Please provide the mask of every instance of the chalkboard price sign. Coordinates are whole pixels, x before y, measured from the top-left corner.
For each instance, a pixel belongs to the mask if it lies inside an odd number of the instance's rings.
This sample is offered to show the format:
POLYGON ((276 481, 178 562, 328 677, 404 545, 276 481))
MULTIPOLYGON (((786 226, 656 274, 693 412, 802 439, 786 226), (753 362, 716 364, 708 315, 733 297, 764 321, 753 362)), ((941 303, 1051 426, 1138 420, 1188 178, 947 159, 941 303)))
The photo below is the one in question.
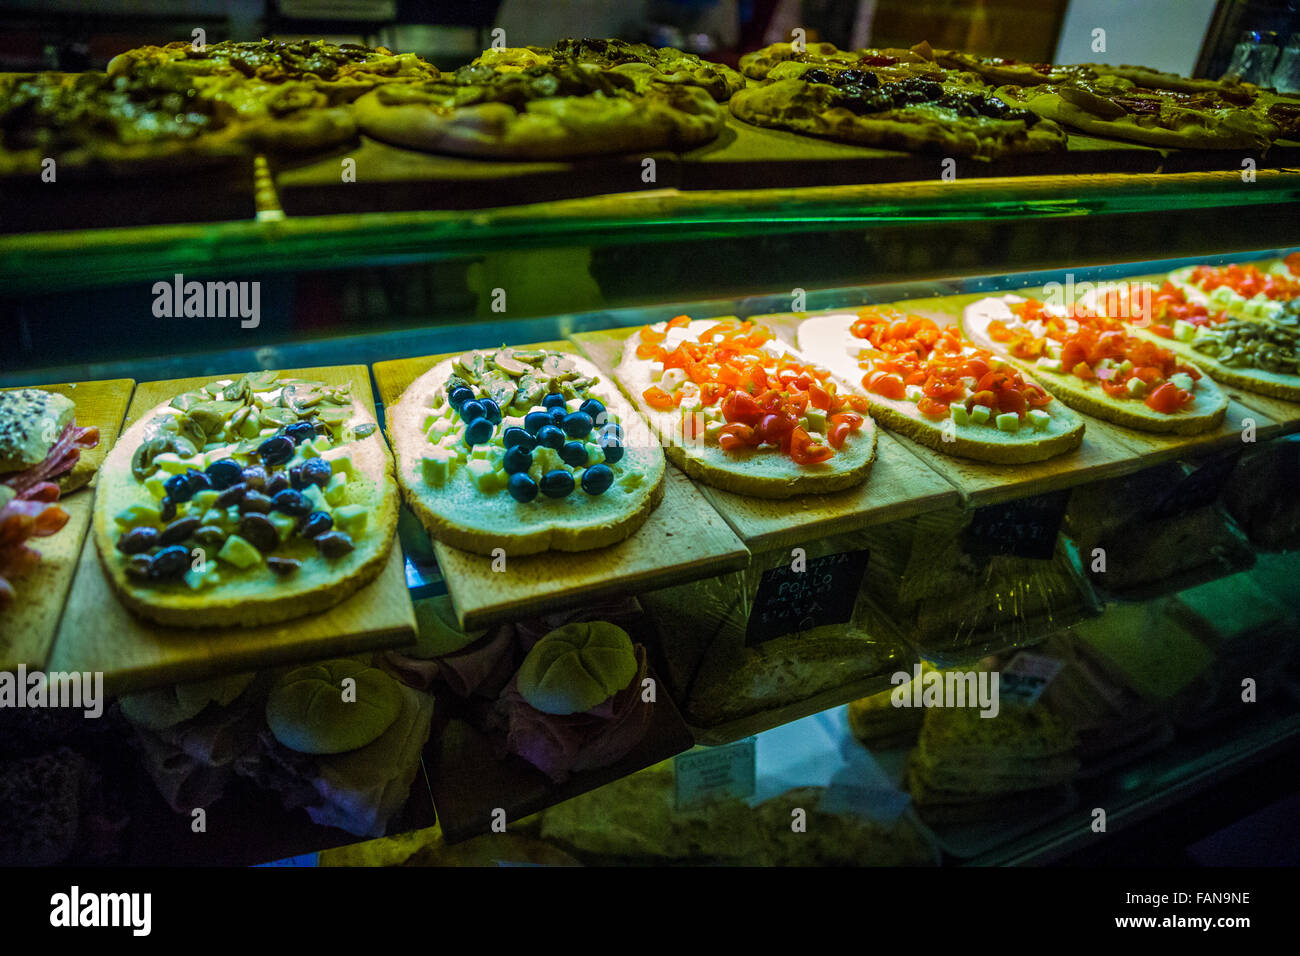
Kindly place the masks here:
POLYGON ((977 508, 963 535, 963 548, 968 554, 984 556, 1009 555, 1039 559, 1049 559, 1053 556, 1057 537, 1069 498, 1069 489, 977 508))
POLYGON ((832 624, 847 623, 851 618, 870 553, 865 549, 808 559, 800 571, 788 564, 764 571, 747 623, 746 645, 753 646, 786 634, 832 624))

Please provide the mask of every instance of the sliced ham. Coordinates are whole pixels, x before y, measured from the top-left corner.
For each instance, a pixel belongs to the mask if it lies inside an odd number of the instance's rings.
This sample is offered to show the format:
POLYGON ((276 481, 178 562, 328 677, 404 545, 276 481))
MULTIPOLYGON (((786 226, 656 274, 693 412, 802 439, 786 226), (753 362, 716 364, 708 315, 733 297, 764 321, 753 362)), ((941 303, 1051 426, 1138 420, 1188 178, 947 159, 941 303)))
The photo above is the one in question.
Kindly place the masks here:
POLYGON ((70 471, 78 462, 81 452, 96 447, 100 441, 97 427, 79 427, 74 422, 66 426, 43 461, 29 468, 7 475, 2 482, 14 490, 20 498, 29 498, 31 489, 70 471))
POLYGON ((14 590, 8 579, 25 576, 33 571, 40 559, 39 553, 24 544, 29 538, 48 536, 60 530, 68 521, 69 515, 62 507, 49 501, 15 499, 0 509, 0 610, 12 603, 15 597, 14 590))
POLYGON ((651 710, 641 697, 641 684, 647 669, 644 646, 635 645, 638 667, 636 676, 625 688, 590 711, 569 715, 549 715, 534 709, 517 691, 517 674, 506 687, 493 713, 493 722, 506 730, 506 748, 527 760, 557 783, 563 782, 572 773, 613 764, 630 752, 644 736, 649 726, 651 710))

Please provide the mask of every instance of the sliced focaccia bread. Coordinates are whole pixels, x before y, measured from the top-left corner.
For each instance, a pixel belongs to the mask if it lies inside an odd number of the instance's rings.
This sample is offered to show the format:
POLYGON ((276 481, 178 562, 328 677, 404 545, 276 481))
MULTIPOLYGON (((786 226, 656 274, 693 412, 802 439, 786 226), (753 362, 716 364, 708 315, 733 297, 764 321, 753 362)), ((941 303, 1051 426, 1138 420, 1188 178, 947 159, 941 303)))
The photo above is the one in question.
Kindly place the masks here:
POLYGON ((1300 308, 1273 312, 1270 318, 1233 317, 1225 307, 1212 306, 1189 290, 1166 280, 1160 287, 1150 283, 1132 283, 1090 294, 1082 300, 1085 306, 1129 325, 1135 335, 1149 340, 1198 366, 1215 380, 1240 389, 1300 402, 1300 308))
POLYGON ((985 299, 966 307, 962 327, 971 340, 1033 373, 1045 387, 1064 402, 1081 411, 1123 426, 1145 431, 1194 434, 1220 426, 1226 413, 1227 396, 1193 364, 1180 360, 1172 351, 1131 334, 1125 325, 1077 305, 1066 308, 1012 295, 985 299))
POLYGON ((163 624, 185 627, 255 626, 317 612, 334 605, 376 577, 386 562, 397 524, 398 498, 390 456, 369 410, 343 387, 260 372, 216 381, 157 406, 124 432, 102 466, 93 517, 94 542, 108 581, 124 604, 139 614, 163 624))
POLYGON ((694 321, 682 316, 641 329, 628 338, 615 374, 626 393, 646 415, 670 459, 692 477, 725 490, 766 498, 784 498, 795 494, 828 492, 849 488, 866 480, 875 459, 876 433, 864 397, 845 395, 832 375, 774 337, 771 329, 733 318, 694 321))
POLYGON ((1170 272, 1168 281, 1185 292, 1190 301, 1205 305, 1209 310, 1225 312, 1228 317, 1260 321, 1276 321, 1295 326, 1300 319, 1300 254, 1293 254, 1284 260, 1265 264, 1263 268, 1250 264, 1237 263, 1219 266, 1202 265, 1186 267, 1170 272))
POLYGON ((389 434, 398 460, 398 479, 408 503, 433 537, 455 547, 490 556, 499 547, 511 556, 554 550, 581 551, 612 545, 635 532, 663 498, 664 456, 633 409, 586 359, 550 348, 505 348, 476 351, 441 361, 411 384, 387 413, 389 434))
POLYGON ((956 326, 940 327, 931 320, 886 307, 867 307, 856 313, 838 313, 807 318, 799 327, 796 342, 803 355, 850 383, 858 383, 869 399, 871 413, 881 424, 943 453, 998 463, 1041 461, 1080 446, 1085 428, 1081 418, 1000 357, 963 339, 956 326))

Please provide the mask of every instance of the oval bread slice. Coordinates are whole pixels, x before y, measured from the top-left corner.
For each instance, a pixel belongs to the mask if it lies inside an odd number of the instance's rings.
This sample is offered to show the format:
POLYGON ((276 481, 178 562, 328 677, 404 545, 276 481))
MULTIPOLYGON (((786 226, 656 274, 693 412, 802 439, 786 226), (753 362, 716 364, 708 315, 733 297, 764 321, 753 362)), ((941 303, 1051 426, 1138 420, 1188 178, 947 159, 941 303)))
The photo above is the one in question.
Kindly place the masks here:
POLYGON ((961 322, 968 338, 1035 376, 1052 394, 1075 409, 1116 424, 1142 431, 1181 434, 1196 434, 1222 425, 1226 413, 1227 397, 1207 375, 1198 380, 1192 403, 1173 415, 1150 409, 1143 401, 1111 398, 1095 382, 1085 382, 1070 374, 1055 373, 1038 368, 1034 363, 1013 356, 1002 344, 989 337, 988 326, 995 318, 1010 323, 1017 321, 1008 304, 1027 301, 1021 297, 1010 295, 999 298, 985 298, 967 307, 961 322))
MULTIPOLYGON (((715 445, 683 445, 680 433, 680 412, 658 412, 645 402, 642 393, 656 383, 651 375, 652 362, 636 357, 640 333, 633 333, 626 342, 615 376, 626 394, 649 421, 670 460, 692 478, 725 490, 762 498, 785 498, 796 494, 829 492, 847 489, 866 481, 875 459, 876 433, 871 416, 864 416, 864 424, 828 462, 801 466, 774 448, 728 452, 715 445)), ((665 345, 672 347, 687 338, 694 338, 720 320, 693 320, 689 325, 670 330, 665 345)), ((773 339, 765 347, 803 362, 809 361, 786 344, 773 339)))
POLYGON ((866 343, 849 331, 858 317, 850 312, 818 316, 805 320, 797 329, 797 347, 809 360, 830 370, 870 401, 872 415, 883 425, 935 450, 951 455, 996 463, 1008 464, 1041 461, 1077 448, 1081 445, 1085 428, 1084 422, 1058 400, 1044 409, 1051 417, 1046 428, 1041 430, 1025 427, 1016 432, 1005 432, 989 425, 958 425, 950 419, 931 419, 921 414, 913 401, 890 399, 868 391, 858 385, 863 375, 856 356, 866 343))
MULTIPOLYGON (((157 506, 157 500, 132 476, 131 461, 136 448, 149 436, 152 419, 170 406, 164 402, 143 416, 120 436, 100 470, 92 522, 96 551, 110 585, 124 605, 136 613, 164 625, 192 628, 264 625, 318 612, 337 604, 377 577, 386 563, 395 533, 399 505, 389 452, 378 430, 363 439, 340 444, 320 454, 326 460, 349 456, 354 466, 342 504, 363 506, 369 514, 365 533, 354 542, 354 550, 341 558, 329 560, 319 556, 310 542, 293 538, 274 553, 303 562, 297 572, 280 578, 263 565, 196 592, 183 583, 151 586, 127 578, 124 569, 128 559, 113 546, 122 533, 113 517, 133 504, 157 506)), ((348 433, 356 425, 375 420, 355 398, 351 416, 342 428, 348 433)), ((218 560, 210 552, 208 561, 218 560)))
POLYGON ((423 481, 421 461, 431 446, 422 427, 436 389, 452 374, 452 359, 446 359, 415 380, 386 412, 388 432, 397 458, 397 477, 406 502, 435 540, 478 554, 491 555, 496 548, 503 548, 509 557, 550 551, 581 551, 604 547, 620 542, 638 530, 663 498, 665 465, 663 451, 651 439, 635 411, 591 362, 570 353, 569 357, 584 376, 601 379, 589 392, 617 417, 625 432, 625 453, 615 473, 635 467, 643 476, 639 484, 626 488, 618 480, 601 496, 589 496, 578 487, 562 500, 539 495, 533 502, 520 503, 503 490, 490 495, 478 490, 465 467, 456 468, 443 487, 434 487, 423 481))
MULTIPOLYGON (((1147 328, 1131 326, 1131 333, 1170 350, 1217 381, 1236 388, 1292 401, 1300 401, 1300 376, 1269 371, 1256 368, 1240 368, 1229 366, 1193 348, 1189 343, 1160 336, 1147 328)), ((1086 307, 1096 309, 1096 294, 1088 294, 1081 300, 1086 307)))

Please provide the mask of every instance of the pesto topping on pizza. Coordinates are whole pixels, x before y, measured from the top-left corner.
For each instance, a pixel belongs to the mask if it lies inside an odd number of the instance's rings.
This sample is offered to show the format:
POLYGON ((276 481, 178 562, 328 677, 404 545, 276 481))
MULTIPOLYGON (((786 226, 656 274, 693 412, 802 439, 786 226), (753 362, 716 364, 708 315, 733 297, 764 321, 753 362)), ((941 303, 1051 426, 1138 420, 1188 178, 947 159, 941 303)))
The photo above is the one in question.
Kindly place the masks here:
POLYGON ((0 102, 0 141, 7 150, 37 149, 64 150, 100 139, 124 145, 192 139, 226 125, 209 100, 199 95, 182 77, 162 71, 148 81, 90 73, 73 77, 49 73, 21 77, 6 86, 0 102))

